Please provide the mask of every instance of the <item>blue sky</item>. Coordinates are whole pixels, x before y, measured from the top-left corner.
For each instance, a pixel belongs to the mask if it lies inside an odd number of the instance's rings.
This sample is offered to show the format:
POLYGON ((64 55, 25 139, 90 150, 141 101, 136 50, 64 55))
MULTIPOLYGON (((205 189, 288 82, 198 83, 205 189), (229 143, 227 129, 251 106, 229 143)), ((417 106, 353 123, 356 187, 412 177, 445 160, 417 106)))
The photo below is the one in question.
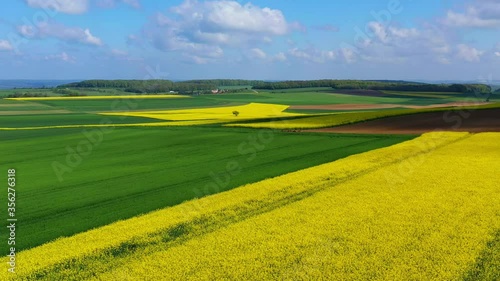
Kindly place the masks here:
POLYGON ((182 0, 161 1, 149 0, 12 0, 3 4, 0 14, 0 79, 185 79, 230 78, 280 80, 285 79, 395 79, 418 80, 500 80, 500 0, 369 0, 335 1, 275 0, 237 1, 215 0, 208 1, 182 0))

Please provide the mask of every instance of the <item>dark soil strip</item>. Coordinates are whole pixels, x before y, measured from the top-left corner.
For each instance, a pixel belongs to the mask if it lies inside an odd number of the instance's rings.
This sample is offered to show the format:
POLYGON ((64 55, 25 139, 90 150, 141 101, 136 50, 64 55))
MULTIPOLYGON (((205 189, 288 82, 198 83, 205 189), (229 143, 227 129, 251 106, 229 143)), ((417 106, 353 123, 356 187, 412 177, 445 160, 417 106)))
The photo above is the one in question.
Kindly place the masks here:
POLYGON ((495 109, 467 110, 466 109, 450 111, 422 113, 408 115, 388 117, 375 120, 329 128, 309 130, 307 131, 318 132, 347 133, 376 134, 418 134, 435 131, 479 132, 500 132, 500 109, 496 108, 495 109))

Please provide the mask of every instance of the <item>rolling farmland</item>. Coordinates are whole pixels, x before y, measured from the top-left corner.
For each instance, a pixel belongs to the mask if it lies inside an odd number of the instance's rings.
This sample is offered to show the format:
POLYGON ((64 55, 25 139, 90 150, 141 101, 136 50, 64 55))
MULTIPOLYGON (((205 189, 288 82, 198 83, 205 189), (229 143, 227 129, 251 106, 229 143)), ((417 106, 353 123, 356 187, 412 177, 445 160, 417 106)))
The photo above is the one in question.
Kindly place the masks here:
POLYGON ((0 11, 0 190, 0 281, 475 281, 500 281, 500 0, 422 1, 356 1, 123 0, 21 0, 5 3, 0 11))
POLYGON ((186 278, 205 279, 240 279, 267 280, 279 276, 293 279, 306 278, 361 279, 367 276, 376 279, 458 280, 470 276, 494 276, 499 272, 490 268, 495 261, 488 257, 499 225, 500 198, 493 171, 498 170, 498 133, 469 134, 465 133, 431 133, 407 142, 349 157, 341 160, 244 186, 227 192, 196 200, 46 244, 24 252, 20 256, 26 263, 18 277, 45 280, 65 279, 136 280, 146 273, 156 279, 175 280, 186 278), (436 167, 445 166, 450 160, 457 164, 436 173, 436 167), (480 266, 476 265, 476 258, 487 255, 480 266), (461 172, 466 165, 470 173, 461 172), (90 247, 73 247, 84 243, 90 247), (472 160, 479 155, 481 161, 472 160))
MULTIPOLYGON (((347 92, 337 93, 318 88, 309 89, 193 96, 135 95, 119 96, 107 95, 71 97, 27 97, 0 100, 0 154, 8 160, 2 162, 2 168, 15 168, 19 179, 17 217, 22 224, 16 231, 17 277, 0 273, 1 280, 137 280, 146 274, 156 280, 203 279, 338 279, 360 280, 367 276, 375 280, 400 279, 435 280, 489 280, 500 273, 495 262, 498 246, 498 204, 494 173, 498 168, 498 134, 481 132, 498 130, 495 121, 486 127, 483 118, 494 119, 499 103, 469 100, 457 94, 442 96, 438 93, 385 93, 381 96, 357 95, 347 92), (461 133, 422 133, 433 131, 444 114, 463 117, 461 133), (342 131, 347 125, 377 128, 376 121, 386 125, 382 129, 354 134, 342 131), (419 130, 397 130, 417 124, 426 114, 435 114, 436 122, 420 122, 429 126, 419 130)), ((2 233, 0 239, 8 239, 8 233, 2 233)))
POLYGON ((19 171, 29 171, 29 176, 38 180, 26 183, 18 195, 23 198, 18 216, 26 222, 24 228, 19 230, 18 248, 23 249, 39 245, 63 235, 69 235, 156 209, 171 206, 196 197, 209 195, 236 187, 240 185, 327 162, 353 154, 396 143, 409 138, 396 136, 364 136, 292 135, 269 131, 259 132, 244 130, 189 128, 170 129, 140 128, 132 129, 116 128, 112 130, 91 129, 84 131, 73 129, 57 129, 57 135, 51 130, 37 130, 27 138, 21 140, 15 136, 25 131, 12 131, 9 136, 11 140, 1 142, 0 153, 10 160, 3 165, 11 165, 19 171), (15 147, 24 147, 21 154, 15 147), (125 166, 119 163, 130 163, 125 166), (52 225, 61 226, 55 229, 52 225))

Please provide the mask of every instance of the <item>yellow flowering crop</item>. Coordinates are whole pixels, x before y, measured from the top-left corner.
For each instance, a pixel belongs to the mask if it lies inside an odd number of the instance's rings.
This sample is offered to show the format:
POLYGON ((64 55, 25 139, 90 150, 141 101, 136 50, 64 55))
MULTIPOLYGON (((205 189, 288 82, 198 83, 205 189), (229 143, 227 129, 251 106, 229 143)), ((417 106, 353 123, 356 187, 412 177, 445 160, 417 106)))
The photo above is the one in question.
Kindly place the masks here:
MULTIPOLYGON (((337 126, 371 120, 384 117, 396 116, 409 114, 431 112, 450 110, 452 108, 429 108, 427 109, 410 109, 388 110, 353 112, 345 112, 333 114, 326 114, 319 116, 314 116, 289 120, 278 120, 267 122, 238 123, 228 124, 224 126, 236 127, 259 128, 284 129, 308 129, 323 128, 337 126)), ((458 107, 463 110, 470 109, 481 109, 496 108, 500 107, 500 103, 495 103, 477 106, 470 106, 458 107)))
POLYGON ((188 125, 205 124, 224 123, 238 121, 258 119, 279 117, 300 116, 301 114, 283 112, 290 106, 284 105, 256 103, 251 103, 246 105, 221 107, 173 110, 135 112, 124 112, 100 113, 103 115, 108 115, 127 116, 153 118, 156 119, 172 121, 176 121, 178 122, 164 123, 171 125, 188 125))
POLYGON ((4 99, 10 100, 33 101, 61 100, 84 100, 107 99, 153 99, 176 98, 189 98, 188 96, 180 95, 119 95, 121 96, 71 96, 65 97, 61 96, 43 97, 31 97, 9 98, 4 99))
POLYGON ((500 133, 486 133, 472 136, 440 148, 426 155, 416 155, 404 161, 393 163, 338 184, 334 181, 320 180, 316 183, 330 186, 310 196, 217 229, 209 233, 188 239, 183 243, 157 250, 151 244, 149 251, 144 251, 109 271, 99 275, 93 280, 136 280, 146 276, 152 280, 395 280, 460 280, 475 264, 477 259, 500 226, 500 187, 496 176, 500 168, 500 133), (387 175, 396 175, 400 178, 394 182, 387 175))
POLYGON ((239 123, 226 125, 226 126, 237 127, 260 128, 285 129, 309 129, 329 127, 353 123, 383 117, 394 116, 404 114, 411 112, 416 112, 416 110, 393 110, 389 111, 374 111, 352 112, 347 112, 317 116, 287 120, 279 120, 268 122, 263 122, 247 123, 243 124, 239 123))
MULTIPOLYGON (((498 142, 499 134, 482 134, 471 137, 466 133, 429 133, 411 141, 349 157, 333 162, 244 186, 230 191, 199 199, 61 239, 18 253, 17 280, 83 280, 96 276, 102 280, 140 280, 144 276, 151 276, 151 280, 222 277, 226 276, 231 279, 275 279, 279 277, 297 279, 324 274, 335 276, 336 266, 359 266, 356 261, 379 262, 391 261, 390 248, 398 245, 388 235, 387 256, 377 251, 381 241, 377 231, 387 235, 393 232, 411 249, 426 245, 414 240, 413 234, 426 235, 426 229, 416 229, 414 218, 427 227, 447 230, 457 225, 448 215, 442 219, 439 215, 447 210, 460 215, 462 211, 449 204, 464 201, 462 189, 472 192, 474 187, 469 181, 488 183, 495 175, 490 170, 498 168, 497 153, 490 153, 498 142), (448 167, 435 176, 418 179, 418 187, 414 187, 415 175, 407 167, 406 160, 422 158, 427 160, 412 170, 417 171, 448 167), (450 163, 461 157, 477 160, 458 166, 456 171, 450 163), (349 241, 348 247, 342 244, 342 255, 336 256, 337 250, 326 245, 334 246, 344 241, 349 241), (462 171, 465 164, 469 170, 480 171, 468 180, 462 171), (366 257, 361 254, 373 242, 372 257, 366 257), (439 197, 441 188, 443 193, 454 187, 454 193, 439 197), (204 263, 211 258, 215 263, 204 263), (427 201, 432 202, 431 206, 425 205, 427 201), (467 180, 462 184, 456 180, 467 180), (414 205, 405 206, 406 201, 414 205)), ((486 193, 491 196, 492 185, 485 185, 484 191, 478 190, 475 196, 484 204, 478 213, 469 208, 462 210, 480 220, 475 228, 462 220, 472 231, 471 239, 462 242, 472 243, 474 252, 465 256, 468 263, 473 260, 495 223, 486 228, 484 222, 492 222, 491 211, 498 207, 487 203, 482 196, 486 193)), ((13 276, 0 271, 0 281, 13 276)), ((358 273, 370 273, 369 267, 358 273)), ((438 251, 439 257, 447 255, 438 251)))
POLYGON ((290 106, 271 104, 251 103, 246 105, 222 107, 174 110, 152 111, 140 111, 99 113, 102 115, 117 116, 127 116, 151 118, 168 121, 168 122, 139 123, 121 124, 85 124, 63 125, 11 128, 0 128, 0 130, 28 130, 47 129, 70 128, 90 128, 107 127, 111 126, 116 127, 154 127, 177 126, 186 126, 212 124, 225 123, 237 121, 242 121, 295 116, 301 116, 302 114, 291 113, 283 112, 290 106))

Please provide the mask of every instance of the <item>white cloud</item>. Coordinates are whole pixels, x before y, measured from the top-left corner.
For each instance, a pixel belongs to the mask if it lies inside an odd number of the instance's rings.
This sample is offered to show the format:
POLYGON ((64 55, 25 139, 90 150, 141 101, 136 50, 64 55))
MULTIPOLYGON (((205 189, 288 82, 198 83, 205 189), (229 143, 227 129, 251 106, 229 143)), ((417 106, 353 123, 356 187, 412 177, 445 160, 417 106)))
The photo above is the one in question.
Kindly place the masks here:
POLYGON ((279 61, 285 61, 287 60, 287 56, 284 54, 286 53, 280 52, 274 56, 274 60, 279 61))
POLYGON ((14 49, 12 45, 9 41, 5 40, 0 40, 0 51, 10 51, 14 49))
POLYGON ((285 34, 290 30, 282 11, 268 8, 262 8, 255 6, 250 3, 243 5, 235 1, 210 1, 202 2, 187 0, 179 6, 174 7, 170 10, 181 17, 185 23, 197 23, 202 31, 209 32, 231 32, 258 33, 278 35, 285 34))
POLYGON ((374 34, 378 40, 384 43, 387 43, 388 39, 388 36, 386 26, 385 26, 378 22, 370 22, 368 25, 369 28, 374 34))
POLYGON ((317 63, 323 63, 336 60, 337 56, 338 56, 337 51, 331 50, 319 50, 313 47, 310 47, 306 49, 293 48, 288 51, 288 55, 305 61, 317 63))
POLYGON ((444 57, 439 57, 435 60, 439 63, 442 64, 450 64, 451 62, 448 58, 444 57))
POLYGON ((300 29, 300 23, 288 23, 281 11, 265 7, 259 7, 249 3, 243 5, 238 2, 225 0, 205 1, 185 0, 182 4, 170 8, 170 14, 159 13, 153 16, 148 24, 143 27, 141 36, 129 37, 127 43, 139 46, 145 42, 162 51, 169 52, 179 52, 187 61, 197 63, 205 63, 212 62, 224 56, 224 48, 243 48, 250 51, 247 55, 257 58, 269 58, 258 46, 262 45, 271 44, 275 36, 281 36, 300 29))
POLYGON ((351 49, 347 48, 342 48, 340 51, 345 61, 350 64, 355 62, 356 60, 356 56, 355 52, 351 49))
POLYGON ((45 60, 57 60, 66 62, 70 63, 74 63, 76 62, 76 58, 67 54, 66 52, 62 52, 61 54, 49 55, 45 56, 45 60))
POLYGON ((206 64, 212 61, 213 61, 213 59, 202 57, 196 55, 188 54, 183 54, 183 58, 184 62, 198 64, 206 64))
POLYGON ((494 56, 499 57, 500 57, 500 43, 497 43, 493 51, 494 56))
MULTIPOLYGON (((185 0, 182 4, 170 8, 170 14, 159 13, 153 16, 150 22, 143 27, 141 36, 130 37, 128 43, 136 45, 139 40, 150 43, 157 49, 168 52, 179 52, 186 57, 190 57, 188 61, 198 63, 206 63, 222 57, 224 53, 223 48, 241 48, 249 50, 257 48, 261 45, 267 45, 272 43, 275 37, 282 36, 301 29, 301 25, 297 23, 288 23, 280 10, 259 7, 252 4, 241 4, 236 1, 219 0, 211 1, 203 1, 185 0)), ((257 57, 263 57, 262 52, 252 50, 250 54, 257 57)))
MULTIPOLYGON (((87 44, 99 46, 102 45, 102 40, 99 38, 92 35, 89 29, 85 29, 84 31, 84 35, 82 38, 78 39, 79 42, 87 44)), ((80 32, 76 30, 72 30, 73 32, 76 31, 76 33, 78 33, 80 32)), ((78 35, 77 37, 79 37, 78 35)))
POLYGON ((30 25, 22 25, 17 27, 18 33, 23 36, 27 38, 56 38, 68 42, 73 42, 89 45, 99 46, 103 45, 102 40, 96 36, 92 35, 89 29, 84 29, 77 27, 68 27, 60 24, 54 23, 50 23, 44 22, 35 27, 30 25))
POLYGON ((446 17, 443 21, 445 25, 453 27, 462 27, 485 28, 500 28, 500 2, 497 0, 477 0, 468 5, 464 12, 448 11, 446 17))
POLYGON ((464 44, 459 44, 457 47, 457 55, 456 53, 457 58, 461 59, 467 62, 478 62, 481 60, 481 56, 485 53, 483 51, 479 51, 479 50, 473 47, 468 46, 464 44))
POLYGON ((267 56, 267 54, 262 50, 258 48, 252 48, 249 53, 250 57, 260 59, 265 59, 267 56))
POLYGON ((445 30, 432 26, 425 26, 421 29, 413 28, 405 28, 393 25, 385 25, 378 22, 371 22, 367 24, 367 33, 358 34, 356 38, 364 38, 357 42, 356 46, 343 46, 345 50, 350 50, 350 54, 344 54, 345 62, 353 62, 355 56, 371 62, 386 63, 400 63, 410 59, 426 59, 431 61, 435 61, 439 58, 445 58, 450 52, 450 35, 445 30))
POLYGON ((54 10, 58 12, 69 14, 80 14, 85 13, 88 9, 88 0, 24 0, 30 7, 37 8, 50 9, 54 10))

